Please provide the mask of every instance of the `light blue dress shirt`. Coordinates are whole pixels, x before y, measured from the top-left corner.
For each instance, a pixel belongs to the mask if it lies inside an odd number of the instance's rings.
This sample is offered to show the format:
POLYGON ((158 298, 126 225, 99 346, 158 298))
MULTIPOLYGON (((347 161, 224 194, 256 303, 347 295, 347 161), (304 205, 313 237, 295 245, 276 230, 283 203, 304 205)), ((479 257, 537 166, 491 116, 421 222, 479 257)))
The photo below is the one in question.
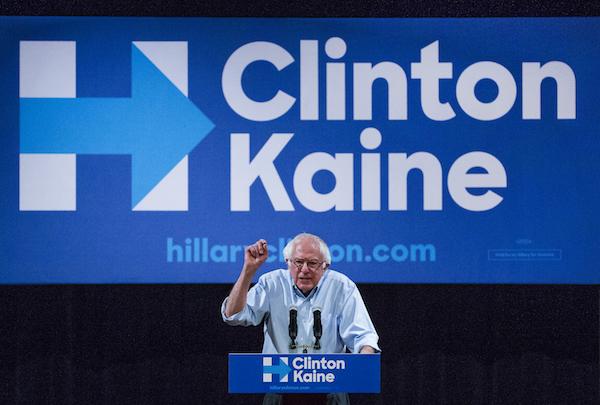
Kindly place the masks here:
POLYGON ((221 306, 222 320, 231 325, 256 326, 265 318, 263 353, 302 353, 305 348, 308 353, 343 353, 347 347, 352 353, 358 353, 363 346, 368 345, 379 351, 378 337, 361 296, 354 282, 341 273, 328 269, 324 273, 317 286, 306 296, 295 286, 289 270, 280 269, 263 274, 255 285, 248 292, 247 303, 243 310, 229 317, 225 315, 227 297, 221 306), (297 316, 298 332, 296 340, 297 349, 293 350, 289 349, 290 341, 288 328, 289 322, 289 310, 294 305, 298 312, 297 316), (322 336, 320 340, 321 350, 314 350, 313 309, 321 309, 322 336))

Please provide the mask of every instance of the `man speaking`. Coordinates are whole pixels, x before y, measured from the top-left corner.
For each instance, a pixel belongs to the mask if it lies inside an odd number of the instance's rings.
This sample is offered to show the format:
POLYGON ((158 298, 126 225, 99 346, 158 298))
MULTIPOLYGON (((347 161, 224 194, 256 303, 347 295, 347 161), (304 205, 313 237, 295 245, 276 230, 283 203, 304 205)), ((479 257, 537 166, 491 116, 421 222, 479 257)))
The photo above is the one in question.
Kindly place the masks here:
MULTIPOLYGON (((264 318, 264 336, 263 353, 344 353, 347 349, 354 353, 374 353, 380 351, 378 344, 379 339, 357 287, 347 276, 330 269, 331 255, 328 247, 322 239, 312 234, 302 233, 292 239, 286 246, 283 253, 289 270, 280 269, 264 273, 255 285, 249 289, 253 276, 268 257, 267 241, 261 239, 246 248, 243 267, 239 277, 221 308, 223 320, 230 325, 259 325, 264 318)), ((341 398, 328 396, 328 403, 348 403, 345 393, 341 398)), ((279 403, 280 399, 273 400, 276 395, 267 395, 264 403, 279 403)))

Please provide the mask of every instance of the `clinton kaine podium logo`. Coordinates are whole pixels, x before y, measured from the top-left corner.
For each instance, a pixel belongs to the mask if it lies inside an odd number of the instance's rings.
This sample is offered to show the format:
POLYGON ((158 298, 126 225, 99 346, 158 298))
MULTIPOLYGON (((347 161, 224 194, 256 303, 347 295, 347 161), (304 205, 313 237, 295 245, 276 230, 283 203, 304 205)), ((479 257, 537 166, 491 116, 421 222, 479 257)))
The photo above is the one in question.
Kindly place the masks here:
POLYGON ((335 381, 335 371, 340 370, 345 370, 346 364, 344 360, 340 359, 327 359, 324 357, 316 358, 300 356, 292 359, 290 368, 288 357, 279 357, 279 365, 273 365, 273 357, 263 357, 263 382, 273 382, 273 374, 279 375, 279 382, 310 383, 331 383, 335 381), (289 375, 292 371, 292 381, 289 380, 289 375))

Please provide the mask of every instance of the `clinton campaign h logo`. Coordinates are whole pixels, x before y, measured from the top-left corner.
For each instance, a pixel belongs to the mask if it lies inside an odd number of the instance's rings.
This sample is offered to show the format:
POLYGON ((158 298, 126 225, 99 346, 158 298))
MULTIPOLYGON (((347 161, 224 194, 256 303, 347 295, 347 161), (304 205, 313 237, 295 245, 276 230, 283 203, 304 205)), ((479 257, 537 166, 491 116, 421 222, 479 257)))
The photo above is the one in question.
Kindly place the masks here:
POLYGON ((288 358, 286 357, 279 357, 279 365, 273 365, 273 357, 263 357, 263 376, 262 380, 269 383, 273 382, 273 374, 277 374, 279 378, 278 382, 288 382, 288 375, 293 370, 289 367, 288 358))
POLYGON ((133 211, 188 211, 188 155, 208 134, 215 126, 188 98, 188 61, 187 42, 131 42, 131 94, 129 98, 76 98, 76 41, 21 41, 19 69, 20 124, 19 207, 21 211, 76 211, 76 155, 81 154, 99 155, 106 154, 131 156, 131 205, 133 211))

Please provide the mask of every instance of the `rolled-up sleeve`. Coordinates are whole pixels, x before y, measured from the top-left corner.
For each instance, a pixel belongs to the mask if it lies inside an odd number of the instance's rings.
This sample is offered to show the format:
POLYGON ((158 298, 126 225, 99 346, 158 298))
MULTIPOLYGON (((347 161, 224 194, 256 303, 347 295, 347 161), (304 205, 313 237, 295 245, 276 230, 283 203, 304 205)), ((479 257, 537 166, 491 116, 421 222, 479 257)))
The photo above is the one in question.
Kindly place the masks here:
POLYGON ((355 353, 359 353, 360 349, 367 345, 373 347, 377 352, 381 351, 378 345, 379 338, 376 332, 363 300, 356 286, 353 286, 353 289, 343 306, 339 327, 340 335, 342 340, 348 349, 355 353))
POLYGON ((248 291, 247 302, 244 308, 239 312, 228 317, 225 312, 228 299, 228 297, 224 300, 221 306, 221 313, 223 321, 230 325, 237 326, 255 326, 260 324, 263 319, 265 314, 269 312, 269 303, 268 296, 263 283, 259 278, 259 282, 248 291))

